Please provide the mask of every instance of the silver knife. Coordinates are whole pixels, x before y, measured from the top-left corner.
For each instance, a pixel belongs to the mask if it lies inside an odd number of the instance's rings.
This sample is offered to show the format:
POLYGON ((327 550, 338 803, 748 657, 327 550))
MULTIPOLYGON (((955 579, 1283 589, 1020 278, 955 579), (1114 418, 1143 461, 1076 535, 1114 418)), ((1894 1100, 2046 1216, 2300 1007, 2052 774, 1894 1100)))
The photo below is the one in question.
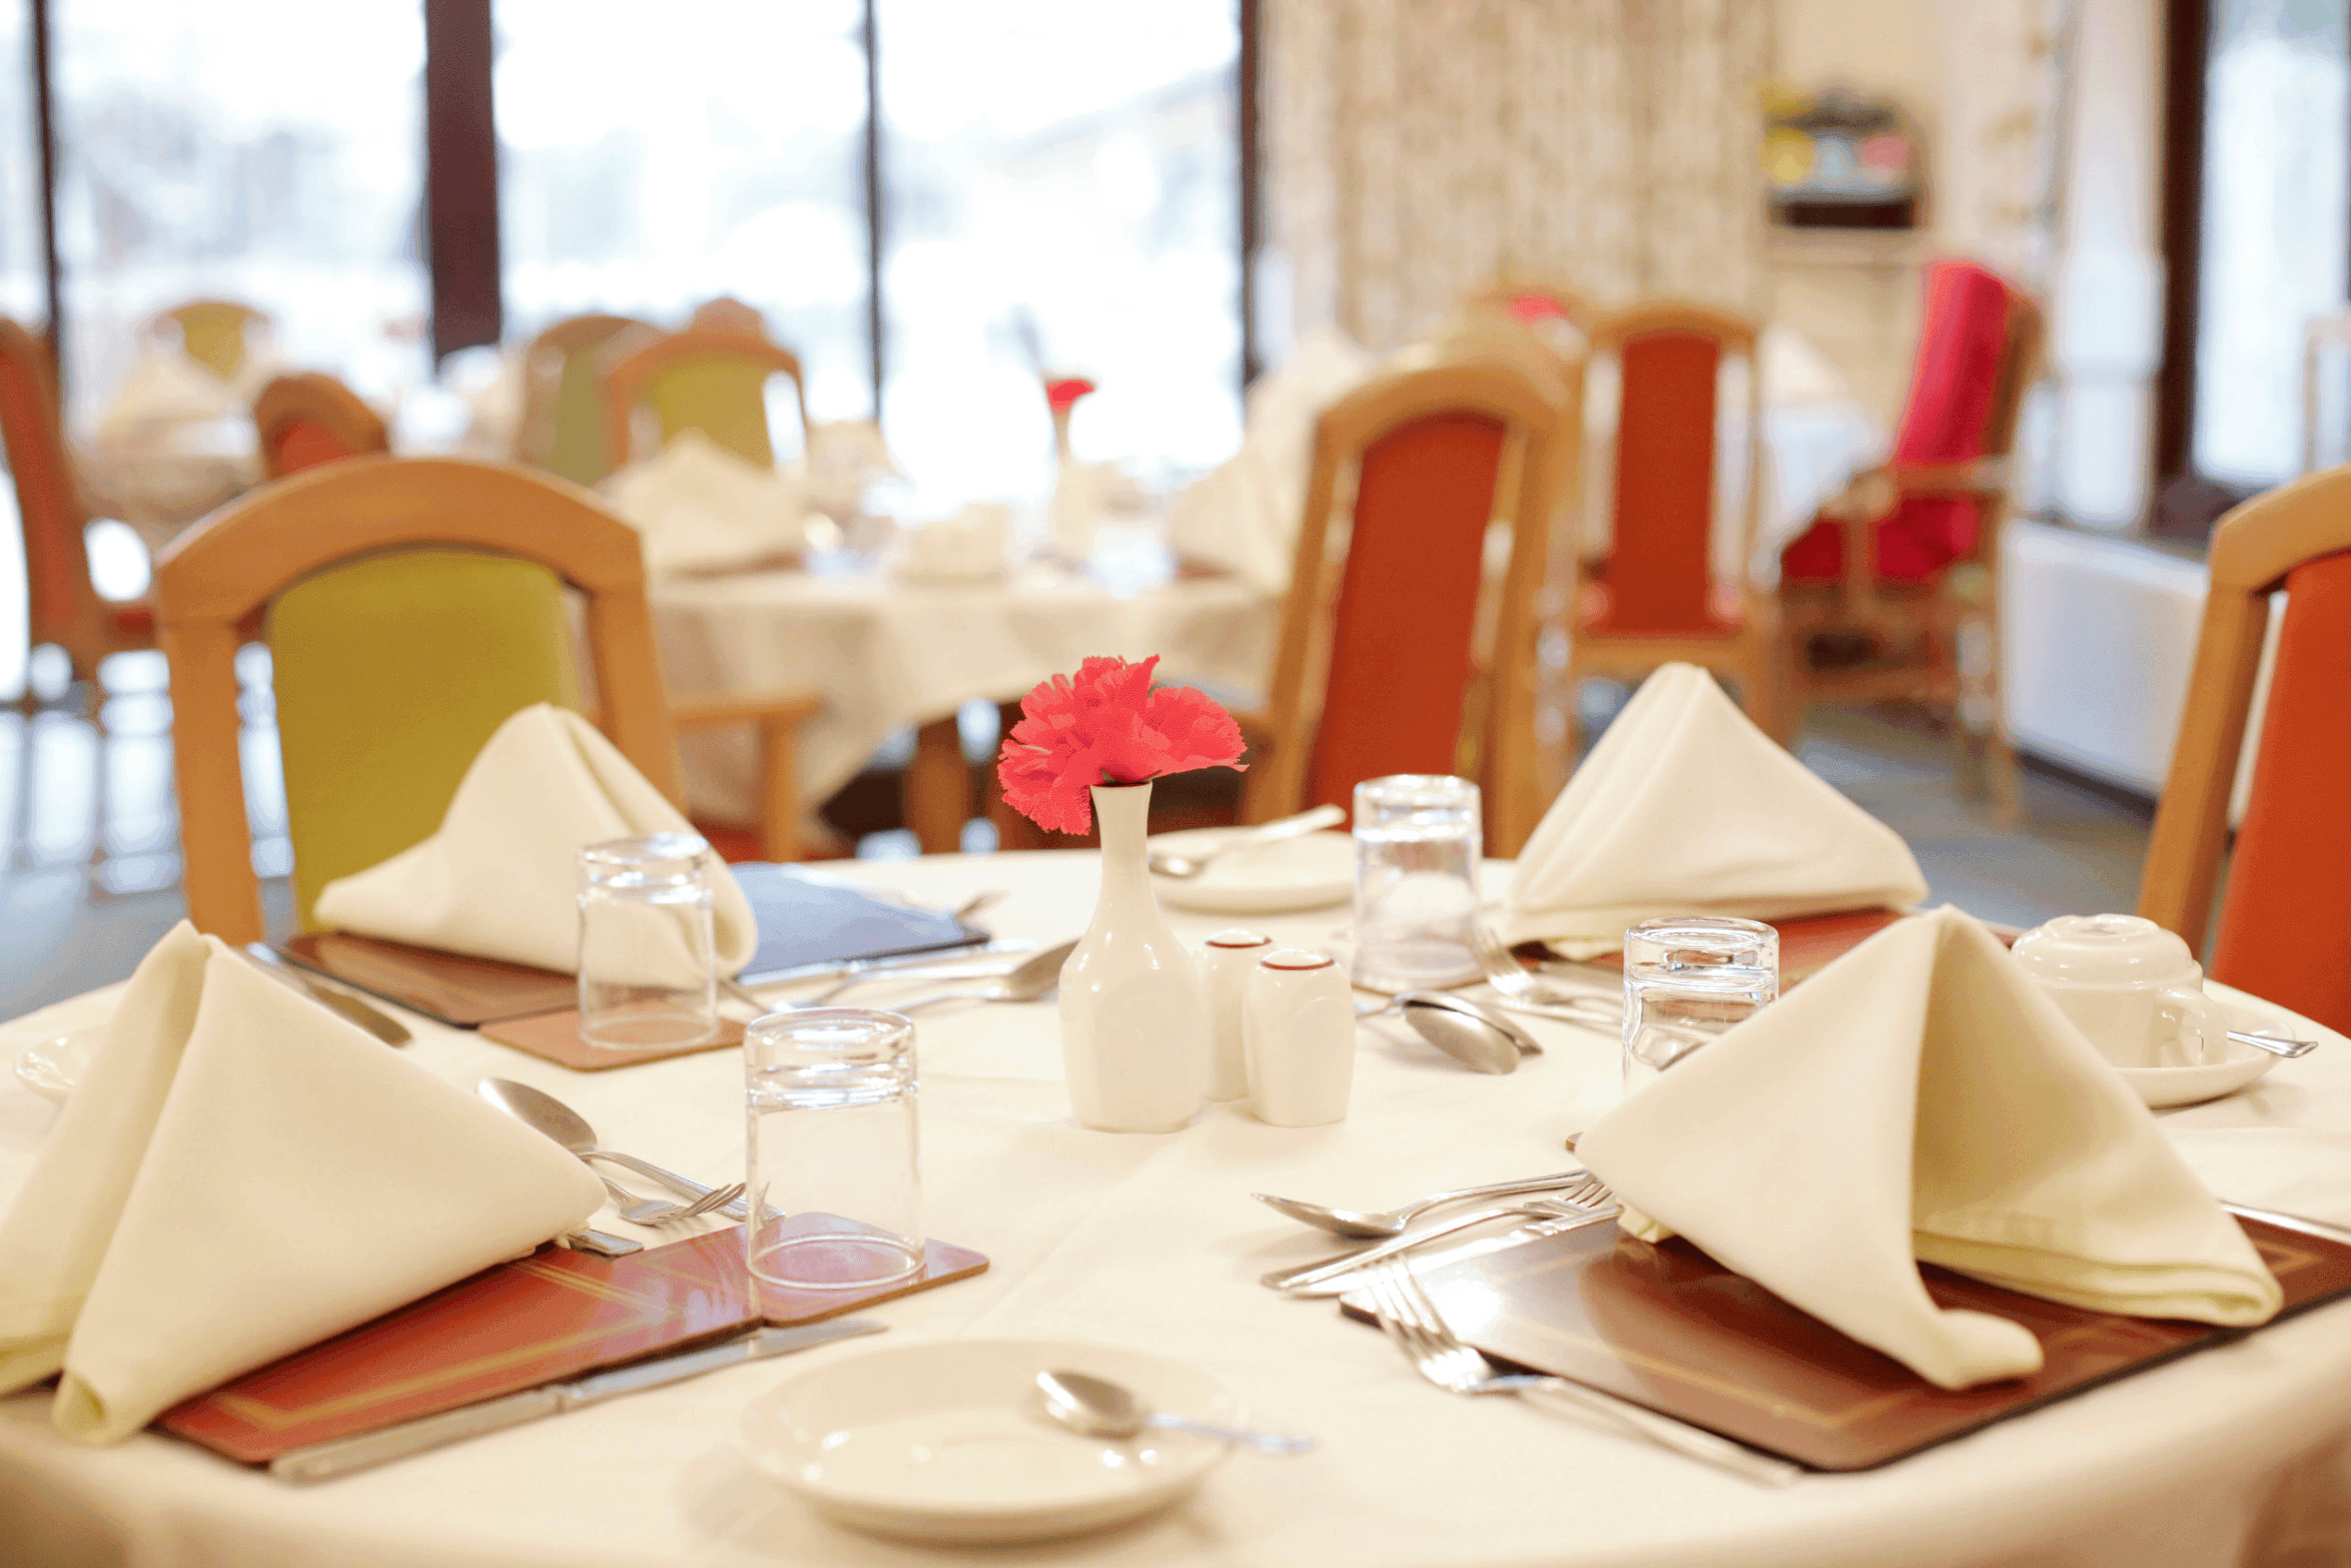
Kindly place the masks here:
POLYGON ((297 1484, 326 1480, 461 1440, 637 1391, 662 1386, 733 1365, 794 1352, 836 1340, 882 1331, 887 1326, 879 1320, 846 1318, 793 1327, 759 1327, 720 1342, 658 1356, 575 1380, 544 1385, 363 1434, 328 1440, 288 1450, 270 1461, 271 1475, 297 1484))
POLYGON ((395 1020, 356 998, 319 984, 297 970, 266 944, 256 942, 245 945, 246 954, 270 973, 294 985, 303 992, 389 1045, 398 1046, 407 1044, 411 1038, 410 1032, 395 1020))

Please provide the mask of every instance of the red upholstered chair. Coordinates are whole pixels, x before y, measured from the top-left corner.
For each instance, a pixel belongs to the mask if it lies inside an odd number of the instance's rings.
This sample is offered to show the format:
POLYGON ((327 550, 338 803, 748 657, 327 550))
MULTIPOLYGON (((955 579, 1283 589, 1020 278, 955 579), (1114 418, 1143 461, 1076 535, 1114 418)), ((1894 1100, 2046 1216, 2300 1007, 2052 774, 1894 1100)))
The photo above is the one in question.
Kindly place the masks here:
POLYGON ((390 451, 386 422, 338 379, 317 372, 274 378, 255 399, 254 417, 266 471, 274 478, 328 461, 359 454, 390 451))
POLYGON ((1592 355, 1617 361, 1621 385, 1611 487, 1613 531, 1605 558, 1580 562, 1570 657, 1572 679, 1605 676, 1637 680, 1668 661, 1693 662, 1733 678, 1746 713, 1771 734, 1786 738, 1781 649, 1773 600, 1749 587, 1748 564, 1762 488, 1762 411, 1754 325, 1735 316, 1687 304, 1659 302, 1633 308, 1595 324, 1592 355), (1716 559, 1717 396, 1722 362, 1733 355, 1748 361, 1745 430, 1748 478, 1729 559, 1716 559))
POLYGON ((2282 588, 2287 595, 2246 808, 2237 832, 2209 972, 2214 979, 2293 1009, 2337 1031, 2351 1031, 2351 815, 2344 812, 2345 780, 2351 777, 2351 465, 2316 474, 2249 500, 2222 517, 2210 540, 2208 591, 2188 698, 2144 868, 2137 912, 2181 936, 2201 955, 2228 837, 2228 811, 2270 611, 2270 594, 2282 588))
POLYGON ((1956 708, 1969 695, 1979 696, 1992 718, 1986 741, 2002 816, 2014 812, 2014 763, 2000 714, 1996 634, 1985 639, 1985 666, 1977 675, 1963 673, 1958 651, 1960 629, 1969 619, 1997 620, 1997 542, 2008 499, 2008 465, 2024 394, 2037 374, 2042 336, 2041 312, 2031 299, 1972 262, 1943 261, 1928 268, 1922 328, 1910 394, 1892 460, 1857 477, 1782 554, 1782 621, 1800 701, 1867 702, 1903 697, 1952 707, 1954 737, 1965 739, 1956 708))
POLYGON ((31 645, 56 644, 68 654, 75 677, 95 679, 99 662, 112 653, 156 647, 154 612, 148 600, 112 601, 100 597, 91 581, 85 534, 89 519, 63 443, 52 372, 46 348, 18 324, 0 317, 0 431, 17 498, 25 560, 31 645))
POLYGON ((1394 773, 1459 773, 1482 782, 1489 852, 1514 855, 1548 802, 1535 730, 1536 595, 1545 569, 1554 496, 1569 492, 1580 390, 1544 370, 1539 359, 1480 355, 1380 378, 1325 410, 1320 416, 1267 715, 1254 723, 1241 820, 1259 822, 1324 802, 1348 807, 1357 781, 1394 773), (1499 523, 1510 531, 1507 568, 1490 588, 1486 566, 1489 526, 1499 523), (1481 609, 1491 609, 1492 644, 1480 656, 1481 609), (1351 478, 1351 504, 1334 516, 1351 478))

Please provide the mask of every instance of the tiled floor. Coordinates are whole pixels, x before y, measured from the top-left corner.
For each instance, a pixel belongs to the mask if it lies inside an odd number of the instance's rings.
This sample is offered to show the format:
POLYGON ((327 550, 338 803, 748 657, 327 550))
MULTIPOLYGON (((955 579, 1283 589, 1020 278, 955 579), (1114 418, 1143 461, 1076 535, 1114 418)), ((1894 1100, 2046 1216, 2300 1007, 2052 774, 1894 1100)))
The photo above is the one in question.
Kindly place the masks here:
MULTIPOLYGON (((166 697, 160 655, 128 655, 111 662, 103 727, 66 711, 0 714, 0 1020, 128 975, 141 955, 181 916, 166 697)), ((2028 926, 2060 913, 2132 908, 2149 822, 2144 808, 2049 774, 2026 771, 2022 828, 2013 834, 1994 827, 1988 801, 1954 794, 1948 745, 1932 736, 1858 714, 1820 714, 1802 735, 1798 751, 1809 766, 1905 836, 1920 857, 1937 901, 1952 901, 1985 918, 2028 926)), ((264 885, 274 927, 291 921, 282 815, 265 663, 246 671, 246 765, 260 863, 280 876, 264 885)), ((904 849, 906 834, 875 834, 859 846, 866 855, 904 849)))

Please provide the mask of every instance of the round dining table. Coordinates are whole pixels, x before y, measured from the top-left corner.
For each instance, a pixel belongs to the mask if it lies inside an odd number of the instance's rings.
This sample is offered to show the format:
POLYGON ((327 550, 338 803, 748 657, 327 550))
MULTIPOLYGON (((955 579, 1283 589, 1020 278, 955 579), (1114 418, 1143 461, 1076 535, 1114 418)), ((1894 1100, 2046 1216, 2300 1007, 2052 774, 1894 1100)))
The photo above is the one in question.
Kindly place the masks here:
MULTIPOLYGON (((993 1260, 981 1275, 865 1309, 886 1333, 701 1376, 308 1487, 291 1486, 152 1431, 110 1448, 79 1448, 53 1431, 43 1388, 0 1401, 0 1561, 12 1563, 459 1568, 1000 1563, 1420 1568, 1717 1567, 2088 1568, 2337 1563, 2351 1534, 2351 1304, 2328 1305, 1860 1474, 1809 1474, 1783 1490, 1752 1484, 1586 1418, 1510 1400, 1461 1398, 1422 1381, 1378 1331, 1259 1285, 1259 1274, 1330 1249, 1324 1238, 1251 1201, 1258 1190, 1368 1207, 1442 1188, 1569 1169, 1562 1143, 1619 1067, 1614 1037, 1535 1019, 1543 1051, 1510 1076, 1473 1076, 1388 1021, 1363 1025, 1349 1117, 1334 1126, 1282 1129, 1221 1104, 1176 1133, 1119 1136, 1078 1127, 1069 1111, 1053 1002, 920 1013, 921 1157, 928 1230, 993 1260), (994 1337, 1088 1341, 1175 1356, 1209 1374, 1266 1426, 1320 1436, 1304 1457, 1231 1456, 1189 1500, 1135 1524, 1051 1544, 983 1550, 885 1540, 827 1522, 755 1469, 738 1438, 746 1405, 812 1368, 916 1340, 994 1337)), ((542 1087, 585 1113, 607 1143, 716 1183, 741 1176, 743 1068, 725 1050, 586 1075, 413 1016, 409 1060, 462 1086, 499 1076, 542 1087)), ((2221 1135, 2236 1169, 2276 1177, 2224 1196, 2338 1221, 2351 1217, 2351 1042, 2321 1031, 2322 1047, 2232 1098, 2167 1115, 2165 1129, 2221 1135)), ((1005 888, 991 917, 1001 935, 1057 942, 1084 928, 1098 888, 1095 854, 1061 851, 855 864, 842 872, 942 906, 1005 888)), ((0 1203, 13 1197, 56 1113, 12 1080, 0 1084, 0 1203)), ((1287 944, 1343 946, 1348 912, 1340 906, 1242 920, 1287 944)), ((105 1017, 119 987, 57 1005, 0 1029, 6 1048, 105 1017)), ((1235 916, 1171 912, 1189 940, 1235 923, 1235 916)), ((607 1210, 593 1223, 656 1244, 676 1233, 631 1230, 607 1210)), ((894 992, 873 984, 843 999, 882 1005, 894 992)))

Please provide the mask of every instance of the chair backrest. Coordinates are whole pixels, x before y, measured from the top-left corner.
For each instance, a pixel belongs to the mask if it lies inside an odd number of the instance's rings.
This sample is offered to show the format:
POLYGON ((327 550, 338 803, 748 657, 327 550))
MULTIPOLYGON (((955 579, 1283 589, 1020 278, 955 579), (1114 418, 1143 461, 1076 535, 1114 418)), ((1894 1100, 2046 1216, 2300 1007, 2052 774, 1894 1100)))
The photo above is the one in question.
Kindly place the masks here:
MULTIPOLYGON (((675 741, 657 662, 637 533, 577 488, 512 465, 372 456, 331 464, 272 483, 230 504, 173 542, 157 562, 156 594, 162 646, 169 657, 188 910, 198 928, 240 942, 264 935, 251 854, 238 741, 236 656, 240 625, 265 609, 291 639, 280 686, 291 812, 306 812, 345 789, 366 795, 365 770, 384 771, 412 793, 401 832, 436 821, 463 766, 495 723, 530 700, 575 700, 556 583, 581 593, 600 728, 667 798, 683 799, 675 741), (362 747, 360 764, 334 760, 339 744, 362 747)), ((308 823, 296 825, 298 874, 303 844, 325 842, 308 823)), ((323 879, 302 876, 307 901, 323 879)))
POLYGON ((1523 363, 1487 356, 1392 374, 1359 389, 1320 414, 1270 701, 1267 755, 1252 761, 1247 805, 1252 819, 1326 801, 1349 808, 1355 783, 1394 773, 1454 773, 1469 752, 1485 792, 1487 840, 1493 854, 1513 854, 1541 814, 1534 728, 1536 601, 1547 557, 1554 496, 1571 492, 1578 390, 1523 363), (1495 612, 1490 681, 1482 715, 1469 708, 1490 523, 1511 527, 1509 558, 1495 612), (1333 516, 1351 479, 1343 523, 1333 516))
POLYGON ((255 425, 267 474, 276 477, 343 457, 390 450, 386 422, 339 379, 319 372, 276 377, 258 394, 254 407, 255 425))
POLYGON ((785 374, 792 380, 805 437, 807 413, 799 360, 790 351, 767 341, 734 331, 687 331, 654 342, 607 367, 604 379, 605 439, 609 456, 616 466, 629 458, 634 410, 640 402, 650 402, 658 415, 665 443, 684 429, 696 429, 719 446, 761 467, 772 465, 774 454, 766 412, 765 386, 770 375, 785 374))
POLYGON ((234 301, 199 298, 158 313, 153 322, 159 333, 165 321, 175 325, 184 354, 224 381, 234 381, 245 369, 249 353, 249 330, 270 320, 266 313, 234 301))
POLYGON ((2322 412, 2321 367, 2330 349, 2341 355, 2351 352, 2351 310, 2311 317, 2305 323, 2302 367, 2301 403, 2303 422, 2300 472, 2309 473, 2318 468, 2322 412))
POLYGON ((722 296, 706 302, 695 308, 688 320, 688 331, 720 331, 744 334, 765 340, 768 336, 765 318, 755 307, 729 296, 722 296))
POLYGON ((1757 328, 1743 318, 1700 306, 1663 300, 1604 317, 1592 331, 1592 357, 1616 359, 1620 386, 1613 468, 1612 535, 1607 567, 1607 608, 1593 629, 1604 633, 1709 635, 1728 630, 1713 611, 1712 583, 1718 575, 1744 580, 1764 484, 1761 375, 1756 356, 1757 328), (1726 357, 1747 360, 1745 425, 1746 479, 1733 561, 1712 559, 1716 497, 1719 380, 1726 357))
POLYGON ((523 356, 522 395, 515 456, 582 485, 594 485, 615 465, 606 448, 601 391, 602 360, 631 338, 654 339, 660 330, 633 318, 603 314, 572 317, 552 324, 531 341, 523 356))
POLYGON ((2313 475, 2247 501, 2222 518, 2211 537, 2208 589, 2189 694, 2142 876, 2138 912, 2179 935, 2201 954, 2227 838, 2228 810, 2270 612, 2269 595, 2282 587, 2288 593, 2244 817, 2236 834, 2210 972, 2215 979, 2295 1010, 2337 1031, 2351 1031, 2351 818, 2343 809, 2345 778, 2351 778, 2351 465, 2313 475))
POLYGON ((36 645, 56 639, 97 609, 98 599, 90 578, 85 533, 87 520, 62 438, 53 374, 45 345, 17 323, 0 317, 0 431, 17 499, 27 578, 30 641, 36 645))
MULTIPOLYGON (((2036 373, 2041 339, 2041 316, 2037 303, 1986 269, 1967 261, 1946 260, 1930 265, 1913 381, 1893 454, 1896 462, 1940 463, 1982 457, 2006 457, 2012 452, 2024 394, 2036 373)), ((1881 575, 1921 577, 1949 562, 1977 557, 1994 543, 1981 501, 1960 497, 1909 497, 1887 525, 1879 546, 1881 575)))

